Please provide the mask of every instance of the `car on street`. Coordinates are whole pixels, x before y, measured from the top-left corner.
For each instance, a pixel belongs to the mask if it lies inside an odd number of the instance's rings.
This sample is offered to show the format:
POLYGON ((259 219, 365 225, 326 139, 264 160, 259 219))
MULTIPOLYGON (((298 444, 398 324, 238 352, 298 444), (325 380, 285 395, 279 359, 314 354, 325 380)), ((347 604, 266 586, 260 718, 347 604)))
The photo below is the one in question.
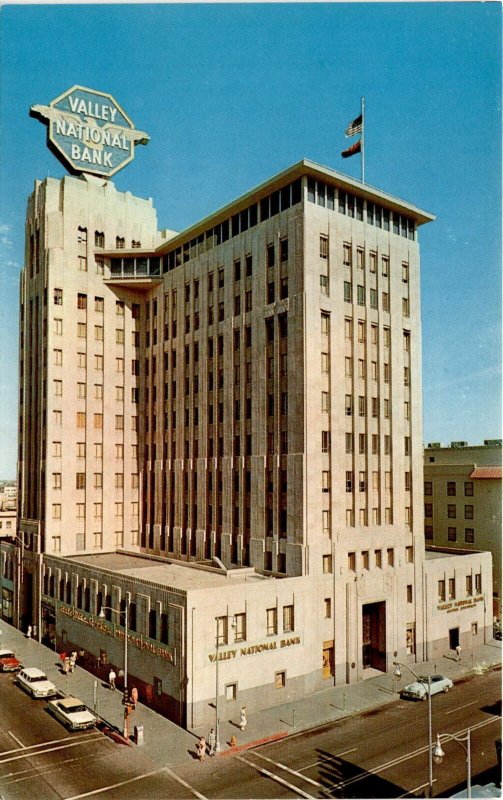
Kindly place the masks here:
POLYGON ((16 671, 22 667, 22 664, 12 651, 7 649, 0 649, 0 671, 5 672, 11 672, 16 671))
MULTIPOLYGON (((418 680, 404 687, 399 694, 404 698, 426 700, 428 693, 428 676, 422 677, 418 680)), ((448 692, 454 685, 452 679, 439 675, 430 675, 431 687, 431 695, 443 692, 448 692)))
POLYGON ((82 730, 94 727, 98 718, 89 710, 83 702, 76 698, 70 696, 62 699, 58 699, 50 701, 46 709, 71 731, 82 730))
POLYGON ((16 681, 18 685, 34 698, 45 698, 55 696, 58 692, 56 687, 47 677, 43 671, 35 667, 26 667, 21 670, 16 677, 16 681))

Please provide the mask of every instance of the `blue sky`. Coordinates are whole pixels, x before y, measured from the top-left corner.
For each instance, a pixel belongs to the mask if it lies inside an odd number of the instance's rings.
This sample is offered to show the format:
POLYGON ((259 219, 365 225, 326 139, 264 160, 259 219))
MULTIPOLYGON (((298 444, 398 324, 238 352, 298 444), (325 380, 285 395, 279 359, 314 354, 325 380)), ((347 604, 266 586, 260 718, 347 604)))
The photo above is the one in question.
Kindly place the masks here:
POLYGON ((182 229, 303 157, 359 177, 359 157, 341 160, 346 125, 359 113, 361 95, 366 97, 366 181, 436 214, 437 221, 421 228, 422 274, 424 441, 468 440, 473 443, 500 436, 501 250, 501 7, 498 2, 453 3, 424 3, 72 5, 5 5, 1 11, 1 92, 0 323, 0 479, 16 476, 18 275, 22 265, 25 207, 35 179, 63 176, 64 169, 45 146, 45 127, 27 115, 31 104, 46 104, 75 83, 112 93, 138 127, 151 135, 149 146, 137 148, 135 161, 114 177, 117 188, 154 199, 160 228, 182 229))

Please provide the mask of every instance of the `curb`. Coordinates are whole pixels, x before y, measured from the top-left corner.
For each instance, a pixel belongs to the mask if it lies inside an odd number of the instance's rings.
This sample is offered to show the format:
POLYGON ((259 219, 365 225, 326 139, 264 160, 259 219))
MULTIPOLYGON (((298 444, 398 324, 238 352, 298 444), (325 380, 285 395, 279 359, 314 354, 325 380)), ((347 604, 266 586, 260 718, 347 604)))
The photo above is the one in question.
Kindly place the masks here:
POLYGON ((224 757, 235 754, 239 752, 254 748, 262 745, 281 740, 291 735, 287 732, 280 732, 263 738, 230 748, 217 754, 220 757, 224 757))

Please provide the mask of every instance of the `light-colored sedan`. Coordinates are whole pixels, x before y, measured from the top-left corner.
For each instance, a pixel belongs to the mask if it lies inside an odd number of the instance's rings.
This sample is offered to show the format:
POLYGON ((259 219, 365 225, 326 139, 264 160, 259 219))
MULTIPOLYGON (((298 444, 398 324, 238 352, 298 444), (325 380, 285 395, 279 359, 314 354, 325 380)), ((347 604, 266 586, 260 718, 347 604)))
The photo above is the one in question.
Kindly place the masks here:
POLYGON ((93 713, 89 711, 85 704, 76 698, 72 697, 66 697, 66 698, 50 701, 47 707, 48 711, 52 714, 70 730, 74 731, 79 730, 83 730, 94 727, 97 719, 93 713))
POLYGON ((20 686, 34 698, 43 698, 52 697, 56 695, 58 691, 56 687, 47 677, 43 671, 35 667, 26 667, 20 671, 16 677, 16 681, 20 686))
MULTIPOLYGON (((421 677, 419 680, 404 687, 400 693, 402 697, 414 699, 426 700, 428 693, 428 677, 421 677)), ((431 695, 443 692, 447 692, 453 687, 453 683, 451 679, 440 675, 433 675, 430 677, 431 685, 431 695)))

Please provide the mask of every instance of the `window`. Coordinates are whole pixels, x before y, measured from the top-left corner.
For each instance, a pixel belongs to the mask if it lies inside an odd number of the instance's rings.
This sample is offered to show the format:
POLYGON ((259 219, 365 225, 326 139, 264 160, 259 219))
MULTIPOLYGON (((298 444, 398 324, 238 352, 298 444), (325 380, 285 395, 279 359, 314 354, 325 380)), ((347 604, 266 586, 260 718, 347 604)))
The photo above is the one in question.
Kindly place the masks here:
POLYGON ((370 273, 376 273, 377 263, 377 254, 374 252, 370 252, 369 255, 369 269, 370 273))
POLYGON ((474 529, 472 528, 465 528, 465 542, 468 543, 474 543, 474 529))
POLYGON ((362 417, 366 416, 366 397, 364 396, 359 396, 358 399, 358 406, 359 416, 362 417))
POLYGON ((60 552, 61 550, 61 537, 59 536, 53 536, 52 539, 52 548, 53 552, 60 552))
POLYGON ((352 339, 352 333, 353 327, 351 318, 345 318, 345 337, 348 341, 352 339))
POLYGON ((321 408, 322 412, 328 412, 329 410, 329 393, 325 391, 322 391, 321 396, 321 408))
POLYGON ((358 436, 359 448, 359 453, 361 454, 365 454, 366 452, 366 434, 362 433, 361 432, 358 436))
POLYGON ((408 457, 411 453, 410 437, 405 435, 404 440, 404 454, 408 457))
POLYGON ((345 450, 347 454, 349 454, 353 452, 353 434, 351 433, 346 432, 345 437, 345 450))
POLYGON ((474 506, 472 505, 465 505, 465 509, 464 514, 465 519, 469 519, 470 520, 474 519, 474 506))
POLYGON ((362 551, 361 555, 362 557, 362 568, 365 570, 369 570, 369 551, 362 551))
POLYGON ((289 632, 294 631, 294 605, 288 605, 283 607, 283 632, 289 632))
POLYGON ((475 573, 475 590, 476 594, 480 594, 482 592, 482 588, 481 573, 477 573, 476 575, 475 573))
POLYGON ((246 613, 235 614, 234 619, 235 626, 234 629, 234 641, 238 642, 246 640, 246 613))
POLYGON ((103 476, 101 472, 99 473, 94 473, 93 480, 95 489, 101 489, 103 485, 103 476))
POLYGON ((457 539, 457 531, 456 527, 448 527, 447 530, 447 537, 448 541, 456 541, 457 539))
POLYGON ((389 363, 384 363, 383 366, 383 377, 384 383, 389 383, 390 381, 390 367, 389 363))
POLYGON ((321 331, 322 335, 324 335, 328 336, 329 332, 330 318, 328 314, 322 313, 321 316, 321 331))
POLYGON ((85 458, 85 442, 77 442, 76 447, 76 455, 78 459, 81 459, 85 458))
POLYGON ((387 560, 388 566, 394 567, 394 549, 392 548, 388 548, 387 551, 387 560))
POLYGON ((277 608, 273 608, 267 609, 266 614, 266 629, 267 635, 273 635, 277 634, 277 608))
POLYGON ((352 357, 345 357, 345 376, 347 377, 351 377, 352 375, 352 357))
POLYGON ((330 431, 322 431, 322 452, 327 453, 330 451, 330 431))
POLYGON ((361 492, 365 492, 367 487, 366 480, 366 475, 365 471, 359 471, 359 491, 361 492))
POLYGON ((331 618, 332 614, 332 603, 331 598, 325 598, 324 601, 324 617, 327 619, 331 618))
POLYGON ((283 262, 288 260, 288 239, 285 237, 280 240, 280 261, 283 262))
POLYGON ((62 305, 63 303, 63 290, 59 288, 55 288, 54 291, 54 304, 57 305, 62 305))
POLYGON ((448 504, 447 507, 447 517, 451 519, 455 519, 456 517, 456 505, 454 504, 448 504))
POLYGON ((448 581, 448 600, 452 600, 456 598, 456 591, 455 578, 449 578, 448 581))
POLYGON ((410 315, 410 306, 409 299, 407 298, 402 298, 402 312, 404 317, 408 318, 410 315))
POLYGON ((322 560, 323 568, 323 573, 325 574, 332 573, 332 558, 331 554, 327 554, 329 555, 323 555, 323 562, 322 560))
POLYGON ((389 311, 389 294, 386 292, 382 292, 382 305, 383 311, 389 311))
POLYGON ((382 274, 385 278, 389 276, 389 257, 383 255, 382 258, 382 274))
POLYGON ((117 329, 116 330, 116 343, 119 344, 124 344, 124 330, 123 328, 119 328, 117 329))
POLYGON ((410 384, 410 370, 408 366, 404 367, 404 386, 409 386, 410 384))
POLYGON ((441 601, 445 601, 446 597, 446 588, 445 579, 442 579, 438 581, 438 600, 441 601))
POLYGON ((52 518, 55 519, 61 519, 61 504, 59 503, 55 503, 53 504, 52 505, 52 518))
POLYGON ((344 301, 347 302, 352 302, 352 290, 351 283, 347 281, 344 281, 344 301))
POLYGON ((54 318, 54 333, 57 335, 62 335, 63 320, 60 318, 54 318))
POLYGON ((102 429, 103 425, 103 417, 102 413, 95 413, 94 416, 94 428, 97 429, 102 429))
POLYGON ((433 526, 429 525, 425 525, 425 539, 429 539, 429 540, 433 539, 433 526))
POLYGON ((433 504, 431 503, 425 503, 424 510, 424 515, 429 518, 433 516, 433 504))
POLYGON ((57 490, 62 488, 61 487, 61 473, 53 473, 52 478, 53 476, 53 489, 57 490))
POLYGON ((347 416, 351 416, 353 412, 353 400, 352 395, 347 394, 346 396, 345 394, 345 415, 347 416))
POLYGON ((378 549, 374 552, 375 558, 375 564, 377 568, 382 568, 382 550, 378 549))
POLYGON ((359 305, 365 305, 365 287, 361 285, 357 285, 357 301, 359 305))
POLYGON ((468 596, 472 596, 473 594, 473 580, 472 575, 467 575, 466 578, 466 595, 468 596))
POLYGON ((377 309, 378 305, 378 301, 377 290, 372 288, 370 288, 370 307, 374 309, 377 309))
POLYGON ((357 268, 363 270, 365 266, 364 250, 360 248, 357 248, 357 268))
POLYGON ((424 484, 424 495, 427 496, 431 496, 432 494, 432 482, 430 481, 425 481, 424 484))
POLYGON ((103 371, 103 356, 101 355, 96 355, 94 356, 94 360, 95 370, 98 371, 103 371))
POLYGON ((411 584, 408 584, 406 588, 406 595, 407 603, 412 603, 413 601, 413 588, 411 584))
POLYGON ((63 351, 60 349, 54 349, 53 352, 53 361, 54 365, 59 366, 63 365, 62 364, 63 356, 63 351))
POLYGON ((328 236, 322 234, 321 236, 320 234, 320 258, 324 259, 328 259, 328 236))
POLYGON ((329 493, 330 491, 330 473, 328 470, 324 470, 323 472, 322 470, 322 492, 325 493, 329 493))
POLYGON ((286 686, 286 673, 285 671, 275 672, 275 687, 276 689, 283 688, 286 686))
POLYGON ((320 293, 328 296, 329 294, 329 281, 328 276, 320 274, 320 293))
POLYGON ((228 617, 226 616, 216 617, 216 642, 217 646, 224 645, 228 644, 228 617))
POLYGON ((237 697, 237 683, 232 683, 225 686, 225 697, 227 701, 235 701, 237 697))
POLYGON ((346 476, 345 480, 346 492, 352 492, 353 488, 353 472, 351 471, 346 471, 346 476))
POLYGON ((104 273, 104 259, 100 257, 95 257, 95 268, 96 274, 101 275, 105 274, 104 273))
POLYGON ((447 496, 455 496, 456 494, 456 483, 448 480, 447 485, 447 496))
POLYGON ((409 266, 406 262, 402 262, 402 282, 404 283, 408 283, 409 279, 409 266))
POLYGON ((79 293, 77 296, 77 308, 81 310, 85 310, 87 307, 87 296, 88 295, 79 293))
POLYGON ((62 391, 62 381, 60 380, 54 380, 53 383, 53 390, 54 396, 62 396, 63 392, 62 391))
POLYGON ((406 563, 413 563, 413 547, 411 546, 406 546, 405 551, 406 563))
POLYGON ((84 412, 77 412, 76 415, 76 424, 77 428, 85 428, 86 424, 86 413, 84 412))
POLYGON ((87 330, 87 328, 86 323, 78 322, 77 325, 77 336, 80 338, 86 338, 87 330))
POLYGON ((329 357, 328 353, 322 352, 321 355, 321 369, 322 373, 328 373, 329 371, 329 357))
POLYGON ((343 264, 346 266, 351 266, 352 261, 351 256, 351 245, 347 244, 343 244, 343 264))
POLYGON ((472 635, 476 636, 478 633, 478 623, 476 622, 472 622, 471 625, 471 631, 472 635))
POLYGON ((356 553, 354 552, 349 552, 348 555, 348 570, 351 571, 355 572, 356 570, 356 553))

